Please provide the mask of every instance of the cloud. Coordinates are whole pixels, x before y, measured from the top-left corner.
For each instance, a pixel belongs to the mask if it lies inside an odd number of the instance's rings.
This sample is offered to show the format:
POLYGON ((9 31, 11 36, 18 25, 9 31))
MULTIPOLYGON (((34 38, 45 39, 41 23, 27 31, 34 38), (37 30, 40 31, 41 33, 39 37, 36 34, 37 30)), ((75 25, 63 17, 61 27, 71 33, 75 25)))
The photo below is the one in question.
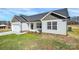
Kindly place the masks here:
MULTIPOLYGON (((0 8, 0 19, 5 20, 11 20, 14 15, 18 15, 22 14, 27 15, 32 15, 44 12, 48 12, 46 11, 61 9, 59 8, 0 8)), ((68 11, 69 11, 69 15, 72 16, 78 16, 79 14, 79 8, 69 8, 68 11)))
POLYGON ((0 8, 0 19, 5 20, 11 20, 11 18, 15 15, 17 15, 21 14, 28 15, 38 13, 34 11, 31 10, 33 9, 25 8, 0 8))
MULTIPOLYGON (((39 13, 31 9, 31 8, 7 8, 7 9, 1 9, 4 10, 4 12, 7 11, 5 14, 13 14, 13 15, 19 15, 19 14, 31 15, 31 14, 36 14, 36 13, 39 13)), ((4 14, 4 13, 3 14, 4 14)))
POLYGON ((79 16, 79 8, 70 8, 69 10, 68 8, 69 14, 72 18, 74 16, 79 16))

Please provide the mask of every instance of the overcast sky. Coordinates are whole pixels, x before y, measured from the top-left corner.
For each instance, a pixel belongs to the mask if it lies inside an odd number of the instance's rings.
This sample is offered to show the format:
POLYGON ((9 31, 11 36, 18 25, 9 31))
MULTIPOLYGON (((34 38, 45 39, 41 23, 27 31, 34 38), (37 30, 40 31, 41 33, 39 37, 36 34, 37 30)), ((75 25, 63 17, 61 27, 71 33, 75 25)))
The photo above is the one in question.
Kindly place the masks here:
MULTIPOLYGON (((56 10, 60 8, 0 8, 0 20, 6 20, 7 21, 12 19, 14 15, 18 15, 22 14, 27 15, 32 15, 40 13, 45 12, 52 10, 56 10)), ((72 17, 75 16, 79 16, 79 8, 69 8, 68 11, 69 11, 69 15, 72 17)))

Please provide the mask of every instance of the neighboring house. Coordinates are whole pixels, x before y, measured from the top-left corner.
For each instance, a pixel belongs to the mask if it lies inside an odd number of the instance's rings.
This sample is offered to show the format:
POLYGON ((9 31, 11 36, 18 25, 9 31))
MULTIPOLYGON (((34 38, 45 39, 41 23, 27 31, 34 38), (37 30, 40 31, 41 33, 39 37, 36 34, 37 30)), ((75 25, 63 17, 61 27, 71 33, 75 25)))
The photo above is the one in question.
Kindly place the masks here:
POLYGON ((52 11, 51 11, 44 13, 39 14, 30 16, 23 15, 17 16, 15 15, 12 20, 11 24, 12 26, 12 31, 16 33, 27 31, 39 32, 40 31, 44 33, 50 33, 57 34, 66 35, 67 33, 67 21, 69 17, 68 12, 69 11, 65 8, 63 9, 52 11))
POLYGON ((0 21, 0 29, 7 29, 11 27, 10 21, 0 21))
POLYGON ((0 24, 0 29, 4 29, 8 27, 7 26, 3 24, 1 26, 0 24))

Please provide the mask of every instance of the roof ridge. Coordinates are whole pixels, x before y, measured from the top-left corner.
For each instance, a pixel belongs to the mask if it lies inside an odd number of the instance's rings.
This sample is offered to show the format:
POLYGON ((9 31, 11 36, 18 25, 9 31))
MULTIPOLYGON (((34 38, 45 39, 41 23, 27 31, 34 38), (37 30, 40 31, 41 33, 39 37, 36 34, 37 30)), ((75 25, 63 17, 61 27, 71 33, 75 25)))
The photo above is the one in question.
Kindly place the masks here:
MULTIPOLYGON (((41 15, 42 14, 52 12, 50 11, 57 13, 55 11, 63 10, 64 9, 68 9, 66 8, 61 8, 63 9, 52 10, 45 12, 40 13, 28 16, 27 15, 23 15, 23 16, 32 17, 30 16, 41 15)), ((57 14, 59 14, 58 12, 57 14)), ((21 14, 20 16, 22 16, 21 14)), ((62 14, 61 13, 61 15, 62 15, 62 14)), ((64 16, 64 15, 63 14, 63 16, 64 16)))
POLYGON ((27 16, 28 17, 38 15, 46 13, 49 13, 51 11, 47 12, 43 12, 38 14, 28 16, 26 15, 19 15, 22 16, 27 16))

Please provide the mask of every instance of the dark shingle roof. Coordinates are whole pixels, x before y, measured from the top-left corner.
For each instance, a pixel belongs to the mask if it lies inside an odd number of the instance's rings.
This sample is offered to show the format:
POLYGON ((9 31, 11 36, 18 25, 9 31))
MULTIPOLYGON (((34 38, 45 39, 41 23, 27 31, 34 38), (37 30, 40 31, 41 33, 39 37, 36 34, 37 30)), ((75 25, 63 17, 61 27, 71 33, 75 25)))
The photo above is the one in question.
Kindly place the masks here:
MULTIPOLYGON (((23 22, 27 22, 25 21, 31 22, 36 21, 40 21, 40 19, 41 19, 51 11, 48 12, 47 12, 39 14, 29 16, 23 15, 13 17, 16 18, 16 19, 13 19, 12 22, 15 22, 17 18, 18 21, 23 22)), ((59 16, 62 15, 66 17, 67 19, 69 16, 67 8, 63 8, 65 9, 54 10, 56 11, 52 11, 51 10, 52 16, 54 16, 59 17, 57 16, 61 17, 63 16, 59 16), (60 15, 58 15, 59 13, 60 15), (54 14, 54 12, 55 12, 55 13, 54 14), (58 14, 55 14, 56 13, 58 14)))
POLYGON ((69 17, 68 10, 67 8, 62 8, 64 9, 61 9, 53 11, 54 12, 62 15, 66 17, 69 17))
POLYGON ((12 20, 12 22, 26 22, 26 20, 19 16, 15 15, 12 20))
POLYGON ((41 17, 42 18, 47 14, 49 13, 47 12, 45 13, 43 13, 35 15, 30 16, 20 15, 20 16, 24 18, 28 21, 40 21, 41 17))

